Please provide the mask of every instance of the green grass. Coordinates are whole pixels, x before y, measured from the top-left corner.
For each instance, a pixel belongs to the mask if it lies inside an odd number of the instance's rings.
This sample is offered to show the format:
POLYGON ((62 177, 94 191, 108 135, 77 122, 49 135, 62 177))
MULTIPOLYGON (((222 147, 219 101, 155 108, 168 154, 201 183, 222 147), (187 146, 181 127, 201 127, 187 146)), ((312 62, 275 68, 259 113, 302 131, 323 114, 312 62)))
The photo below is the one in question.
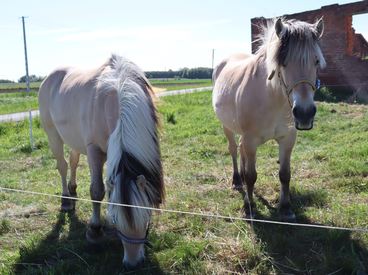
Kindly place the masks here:
POLYGON ((38 109, 38 105, 37 94, 36 92, 32 92, 28 93, 24 92, 18 92, 14 93, 0 93, 0 114, 6 114, 26 111, 38 109))
MULTIPOLYGON (((154 215, 149 238, 154 247, 147 249, 147 261, 137 274, 177 273, 182 274, 221 274, 232 272, 255 274, 352 274, 368 272, 368 234, 364 233, 260 224, 255 223, 253 228, 245 222, 162 213, 154 215)), ((294 208, 298 222, 350 227, 368 227, 368 107, 361 105, 333 104, 319 103, 314 130, 300 133, 292 157, 292 177, 291 186, 294 208)), ((210 92, 162 98, 159 107, 163 122, 161 146, 167 196, 164 208, 198 212, 202 211, 238 217, 243 217, 243 198, 239 193, 230 189, 232 168, 225 138, 212 110, 210 92)), ((59 199, 6 192, 0 192, 0 273, 47 274, 123 274, 121 265, 122 247, 118 242, 108 241, 99 250, 93 249, 86 244, 84 233, 92 211, 90 203, 78 202, 75 215, 59 213, 59 199)), ((61 193, 60 180, 47 144, 47 140, 38 119, 34 119, 34 133, 37 150, 30 153, 28 142, 28 121, 0 124, 0 186, 57 194, 61 193)), ((260 218, 277 219, 277 205, 279 189, 277 155, 278 150, 275 142, 269 142, 258 149, 257 169, 258 174, 255 199, 260 218)), ((78 197, 89 198, 89 174, 86 159, 82 156, 78 173, 78 197)))
POLYGON ((174 90, 178 90, 194 88, 203 87, 208 87, 212 86, 212 80, 210 79, 150 79, 151 84, 155 87, 162 88, 168 91, 174 90))
MULTIPOLYGON (((25 92, 9 92, 10 87, 13 91, 16 90, 20 90, 25 89, 25 83, 6 83, 4 84, 0 83, 0 115, 4 114, 20 112, 28 111, 30 109, 38 109, 37 93, 33 90, 29 95, 25 92), (8 91, 8 93, 1 93, 1 91, 8 91)), ((203 87, 207 87, 212 85, 210 79, 152 79, 151 82, 153 86, 163 89, 167 91, 203 87)), ((31 84, 31 88, 32 87, 38 90, 40 83, 36 82, 31 84)))
MULTIPOLYGON (((0 92, 7 92, 22 91, 26 91, 26 83, 0 83, 0 92)), ((30 87, 32 91, 36 91, 38 90, 41 83, 42 82, 31 82, 30 85, 30 87)))
MULTIPOLYGON (((183 89, 201 87, 212 86, 211 79, 150 79, 151 84, 156 87, 163 88, 169 90, 183 89)), ((26 90, 26 83, 0 83, 0 92, 24 91, 26 90)), ((41 82, 31 82, 29 87, 34 91, 38 91, 41 82)))

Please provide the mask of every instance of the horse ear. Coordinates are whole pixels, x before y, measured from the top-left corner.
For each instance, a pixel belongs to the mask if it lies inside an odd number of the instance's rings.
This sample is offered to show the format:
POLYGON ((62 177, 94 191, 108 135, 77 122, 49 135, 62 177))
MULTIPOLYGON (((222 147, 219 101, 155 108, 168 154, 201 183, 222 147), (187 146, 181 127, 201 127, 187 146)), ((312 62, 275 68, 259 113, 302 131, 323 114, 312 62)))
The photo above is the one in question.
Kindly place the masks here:
POLYGON ((136 180, 136 185, 137 183, 138 189, 142 192, 146 191, 145 190, 145 187, 147 182, 146 177, 145 179, 144 175, 139 175, 136 180))
POLYGON ((275 24, 275 29, 276 33, 280 40, 283 36, 285 32, 285 27, 283 23, 282 22, 281 18, 278 18, 275 24))
POLYGON ((324 26, 323 17, 321 17, 314 25, 316 32, 316 36, 318 41, 322 36, 324 31, 324 26))

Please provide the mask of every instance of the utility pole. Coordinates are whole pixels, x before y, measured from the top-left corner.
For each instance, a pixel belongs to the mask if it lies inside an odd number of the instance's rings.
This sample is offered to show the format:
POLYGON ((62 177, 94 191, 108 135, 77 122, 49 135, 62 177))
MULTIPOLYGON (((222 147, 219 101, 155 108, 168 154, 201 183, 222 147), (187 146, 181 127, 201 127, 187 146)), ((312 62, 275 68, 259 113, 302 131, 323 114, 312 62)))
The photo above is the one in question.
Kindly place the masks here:
MULTIPOLYGON (((215 49, 212 49, 212 70, 211 74, 213 75, 214 69, 214 55, 215 49)), ((211 81, 212 85, 214 84, 213 81, 213 77, 211 77, 211 81)))
MULTIPOLYGON (((22 17, 23 35, 24 47, 25 59, 26 77, 26 85, 27 93, 31 92, 30 91, 29 75, 28 68, 27 46, 26 41, 25 22, 25 18, 23 15, 22 17)), ((30 145, 32 150, 34 150, 33 136, 32 125, 32 114, 31 110, 29 110, 29 114, 30 132, 30 145)))
POLYGON ((212 72, 214 68, 214 55, 215 49, 212 49, 212 72))

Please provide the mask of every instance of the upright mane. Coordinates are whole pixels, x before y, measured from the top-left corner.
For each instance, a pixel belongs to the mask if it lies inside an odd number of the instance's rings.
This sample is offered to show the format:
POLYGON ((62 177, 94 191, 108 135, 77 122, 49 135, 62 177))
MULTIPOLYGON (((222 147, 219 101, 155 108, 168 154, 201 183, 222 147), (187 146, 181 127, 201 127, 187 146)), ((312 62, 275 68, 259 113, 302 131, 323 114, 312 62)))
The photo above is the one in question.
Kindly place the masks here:
MULTIPOLYGON (((154 95, 151 87, 143 72, 132 62, 120 56, 112 55, 105 65, 111 69, 99 78, 99 85, 103 91, 115 90, 118 92, 120 111, 116 129, 110 136, 109 140, 107 164, 108 190, 115 189, 110 200, 117 203, 153 207, 158 207, 164 199, 164 188, 158 136, 158 128, 159 122, 156 108, 154 102, 154 95)), ((117 223, 134 228, 144 228, 149 220, 151 211, 147 210, 127 207, 109 207, 109 214, 115 218, 117 223), (128 222, 123 223, 123 215, 128 222)))
POLYGON ((312 62, 317 58, 319 61, 319 67, 324 68, 326 64, 320 48, 318 34, 314 24, 312 24, 292 19, 288 20, 282 18, 281 21, 284 27, 281 34, 280 33, 281 38, 277 35, 275 30, 277 19, 268 20, 266 25, 260 26, 261 32, 257 40, 262 43, 256 53, 261 58, 265 60, 269 75, 273 69, 274 70, 282 66, 286 66, 290 60, 298 61, 302 67, 306 66, 312 62))

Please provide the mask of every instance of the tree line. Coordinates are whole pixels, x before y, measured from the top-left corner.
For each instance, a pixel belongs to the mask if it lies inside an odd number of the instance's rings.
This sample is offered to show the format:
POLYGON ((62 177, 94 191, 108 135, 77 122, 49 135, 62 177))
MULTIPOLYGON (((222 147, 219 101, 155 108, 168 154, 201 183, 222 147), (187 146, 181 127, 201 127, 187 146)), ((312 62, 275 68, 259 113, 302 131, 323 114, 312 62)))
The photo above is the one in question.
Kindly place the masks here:
POLYGON ((197 68, 185 68, 175 71, 171 70, 165 71, 146 71, 145 73, 148 78, 178 78, 199 79, 207 79, 212 78, 212 69, 210 68, 203 67, 199 67, 197 68))
MULTIPOLYGON (((32 82, 39 82, 44 81, 42 80, 46 77, 41 76, 31 75, 29 77, 29 81, 32 82)), ((16 82, 11 80, 5 79, 0 79, 0 83, 16 83, 16 82)), ((19 78, 17 82, 20 83, 25 83, 26 81, 26 77, 25 75, 20 78, 19 78)))

